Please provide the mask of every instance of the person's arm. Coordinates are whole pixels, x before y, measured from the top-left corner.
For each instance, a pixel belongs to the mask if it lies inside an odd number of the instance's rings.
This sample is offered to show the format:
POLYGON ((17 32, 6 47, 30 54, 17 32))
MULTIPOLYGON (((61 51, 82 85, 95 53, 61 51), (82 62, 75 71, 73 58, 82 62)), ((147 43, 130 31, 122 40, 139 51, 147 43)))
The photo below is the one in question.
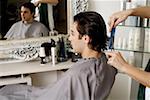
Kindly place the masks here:
POLYGON ((130 16, 139 16, 145 18, 150 18, 150 12, 149 14, 150 10, 150 6, 146 6, 148 7, 142 7, 131 9, 132 11, 130 12, 132 12, 130 16))
POLYGON ((38 0, 40 4, 41 3, 45 3, 56 4, 58 3, 58 0, 38 0))
POLYGON ((109 21, 108 23, 110 27, 109 30, 110 32, 114 26, 115 27, 120 23, 126 20, 128 16, 139 16, 145 18, 143 17, 148 18, 150 18, 150 12, 149 14, 150 8, 150 6, 146 6, 144 7, 140 7, 126 10, 118 12, 115 13, 110 16, 109 21))
POLYGON ((134 79, 144 85, 148 87, 150 87, 150 72, 146 72, 137 68, 136 66, 131 65, 126 62, 120 53, 121 52, 117 52, 113 51, 115 52, 107 52, 106 54, 108 57, 108 61, 107 63, 111 65, 121 71, 127 74, 134 79))
POLYGON ((39 0, 33 4, 36 6, 37 6, 41 3, 45 3, 54 4, 54 5, 59 3, 59 0, 39 0))

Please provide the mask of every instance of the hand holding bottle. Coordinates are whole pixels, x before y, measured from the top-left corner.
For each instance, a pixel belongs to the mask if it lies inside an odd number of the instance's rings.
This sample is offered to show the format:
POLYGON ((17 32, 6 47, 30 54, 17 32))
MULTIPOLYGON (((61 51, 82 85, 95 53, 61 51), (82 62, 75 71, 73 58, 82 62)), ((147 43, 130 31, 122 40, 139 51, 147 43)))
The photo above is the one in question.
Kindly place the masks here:
POLYGON ((132 10, 125 10, 127 11, 123 11, 117 12, 115 13, 110 16, 109 21, 108 23, 110 27, 109 30, 110 32, 114 26, 115 27, 120 23, 126 20, 128 16, 132 13, 132 10))

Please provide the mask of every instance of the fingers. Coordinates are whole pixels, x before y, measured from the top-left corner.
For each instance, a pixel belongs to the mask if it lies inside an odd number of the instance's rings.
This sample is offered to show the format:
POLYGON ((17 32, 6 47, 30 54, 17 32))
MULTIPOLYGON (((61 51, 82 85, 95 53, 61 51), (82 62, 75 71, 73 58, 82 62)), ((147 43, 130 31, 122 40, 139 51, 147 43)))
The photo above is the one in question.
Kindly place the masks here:
POLYGON ((120 52, 116 51, 108 51, 110 52, 105 52, 106 56, 110 57, 108 58, 115 56, 113 55, 117 55, 115 54, 120 52))
POLYGON ((110 17, 108 24, 109 26, 109 30, 111 33, 112 28, 114 27, 115 19, 114 17, 110 17))
POLYGON ((112 30, 112 28, 114 28, 120 23, 124 20, 120 18, 117 19, 110 19, 109 23, 108 23, 110 27, 109 28, 110 33, 112 30))
POLYGON ((38 1, 33 4, 37 7, 39 6, 39 2, 38 1))
POLYGON ((114 27, 115 27, 122 21, 118 20, 114 23, 114 27))
POLYGON ((113 53, 111 52, 107 52, 105 53, 107 58, 110 59, 112 57, 113 53))
POLYGON ((126 13, 128 12, 117 12, 113 14, 112 15, 109 19, 108 26, 109 24, 109 30, 111 33, 112 28, 117 26, 118 24, 122 22, 126 19, 128 15, 126 13))
POLYGON ((105 53, 108 59, 107 63, 112 66, 115 66, 116 62, 115 61, 116 57, 119 52, 117 51, 109 51, 111 52, 107 52, 105 53))

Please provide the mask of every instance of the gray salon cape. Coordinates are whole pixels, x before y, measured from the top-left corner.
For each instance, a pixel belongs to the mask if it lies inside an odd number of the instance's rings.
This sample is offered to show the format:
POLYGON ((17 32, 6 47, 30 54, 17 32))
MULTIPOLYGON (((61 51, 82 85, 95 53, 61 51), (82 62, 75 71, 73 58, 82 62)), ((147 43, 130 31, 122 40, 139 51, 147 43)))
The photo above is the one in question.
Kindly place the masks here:
POLYGON ((98 59, 93 58, 87 59, 82 59, 72 66, 64 75, 55 85, 51 87, 47 87, 42 89, 28 86, 18 85, 14 85, 6 86, 1 89, 0 90, 0 100, 106 100, 106 99, 109 94, 115 79, 115 76, 117 72, 116 69, 115 69, 106 63, 107 60, 105 55, 104 54, 98 59))
POLYGON ((17 22, 14 24, 12 26, 4 37, 8 39, 8 40, 17 39, 31 38, 36 37, 48 36, 48 30, 43 24, 39 22, 34 20, 32 23, 26 24, 21 21, 17 22))

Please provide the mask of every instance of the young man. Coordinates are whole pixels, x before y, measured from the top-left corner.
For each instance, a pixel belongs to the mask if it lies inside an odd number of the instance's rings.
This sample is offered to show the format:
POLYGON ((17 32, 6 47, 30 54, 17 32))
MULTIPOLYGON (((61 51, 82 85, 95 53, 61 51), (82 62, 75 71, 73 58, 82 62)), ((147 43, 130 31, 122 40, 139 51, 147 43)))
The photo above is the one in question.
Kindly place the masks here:
POLYGON ((25 4, 21 5, 21 21, 14 23, 10 29, 4 37, 4 38, 11 39, 21 39, 26 38, 37 37, 48 36, 48 29, 41 23, 34 20, 35 8, 34 4, 30 3, 23 3, 25 4))
POLYGON ((6 98, 6 97, 11 96, 12 100, 13 99, 17 96, 21 96, 22 95, 27 98, 23 99, 24 100, 76 100, 106 100, 106 99, 109 94, 115 79, 116 71, 117 70, 107 64, 107 59, 104 53, 103 52, 106 48, 107 37, 106 32, 106 27, 103 18, 98 13, 94 12, 83 12, 78 14, 74 17, 74 21, 69 38, 70 41, 73 48, 75 52, 81 53, 82 57, 82 59, 80 60, 70 68, 54 86, 45 88, 43 89, 38 89, 26 87, 25 86, 21 87, 17 86, 13 87, 11 86, 7 86, 1 89, 0 91, 0 95, 6 98), (18 92, 22 90, 23 91, 24 89, 24 92, 18 92), (15 96, 10 95, 13 93, 15 96), (19 89, 16 88, 18 87, 19 89))

